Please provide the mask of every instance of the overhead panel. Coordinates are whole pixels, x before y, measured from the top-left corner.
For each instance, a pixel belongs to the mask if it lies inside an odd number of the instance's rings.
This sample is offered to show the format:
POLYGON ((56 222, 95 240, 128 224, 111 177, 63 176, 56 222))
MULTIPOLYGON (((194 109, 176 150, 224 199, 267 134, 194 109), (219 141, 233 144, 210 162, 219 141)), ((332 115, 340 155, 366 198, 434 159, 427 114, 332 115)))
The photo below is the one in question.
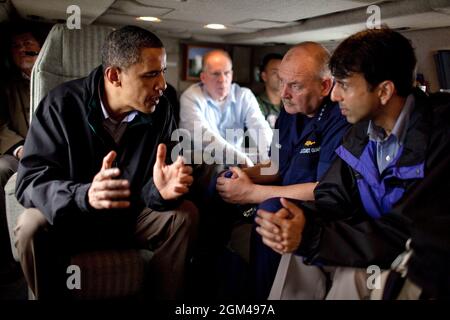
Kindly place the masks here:
POLYGON ((252 19, 253 20, 248 20, 240 22, 237 22, 233 23, 233 26, 237 26, 238 27, 254 29, 256 30, 270 28, 276 28, 291 25, 293 24, 288 22, 288 23, 281 21, 276 21, 252 19))
POLYGON ((98 0, 94 1, 90 0, 48 0, 44 1, 28 0, 12 0, 13 5, 21 16, 26 19, 35 18, 42 18, 47 21, 58 21, 65 20, 71 15, 67 13, 67 8, 72 5, 76 5, 80 8, 81 18, 81 24, 91 24, 95 19, 101 15, 110 7, 114 0, 98 0))
POLYGON ((66 10, 68 6, 74 4, 80 7, 82 24, 105 24, 117 26, 128 24, 138 25, 157 32, 169 34, 174 37, 186 39, 214 39, 218 41, 232 43, 254 43, 279 42, 294 43, 300 38, 315 41, 325 41, 344 37, 357 29, 364 28, 368 17, 366 8, 373 3, 381 7, 381 22, 387 22, 395 27, 407 27, 417 29, 450 26, 450 0, 406 0, 384 1, 353 0, 187 0, 42 0, 11 0, 21 16, 27 18, 34 16, 44 17, 48 21, 66 20, 68 16, 66 10), (162 19, 160 23, 137 21, 137 16, 154 16, 162 19), (221 30, 206 29, 202 26, 209 23, 220 23, 226 25, 227 29, 221 30))
POLYGON ((174 9, 167 7, 162 7, 138 3, 133 1, 120 0, 115 2, 108 11, 107 13, 122 13, 133 16, 147 16, 162 17, 174 10, 174 9))

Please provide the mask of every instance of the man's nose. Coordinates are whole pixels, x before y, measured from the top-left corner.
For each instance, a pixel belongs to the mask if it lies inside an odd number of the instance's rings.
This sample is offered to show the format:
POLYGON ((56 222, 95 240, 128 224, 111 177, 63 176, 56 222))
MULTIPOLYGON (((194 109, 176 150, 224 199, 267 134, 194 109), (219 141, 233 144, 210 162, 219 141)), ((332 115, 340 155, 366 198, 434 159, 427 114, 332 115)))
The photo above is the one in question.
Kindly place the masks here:
POLYGON ((21 43, 16 43, 13 47, 14 49, 18 51, 22 51, 26 49, 27 46, 25 44, 21 43))
POLYGON ((281 98, 286 98, 290 97, 290 93, 287 85, 282 83, 280 83, 280 88, 279 86, 280 94, 281 98))
POLYGON ((157 81, 155 89, 162 95, 162 92, 167 88, 167 84, 165 78, 163 74, 160 74, 157 81))
POLYGON ((340 93, 338 87, 337 89, 337 85, 334 85, 334 86, 331 92, 331 100, 337 102, 341 101, 342 99, 342 97, 340 93))
POLYGON ((221 72, 223 73, 220 73, 218 77, 218 81, 222 83, 223 82, 224 82, 226 77, 225 74, 226 73, 221 72))

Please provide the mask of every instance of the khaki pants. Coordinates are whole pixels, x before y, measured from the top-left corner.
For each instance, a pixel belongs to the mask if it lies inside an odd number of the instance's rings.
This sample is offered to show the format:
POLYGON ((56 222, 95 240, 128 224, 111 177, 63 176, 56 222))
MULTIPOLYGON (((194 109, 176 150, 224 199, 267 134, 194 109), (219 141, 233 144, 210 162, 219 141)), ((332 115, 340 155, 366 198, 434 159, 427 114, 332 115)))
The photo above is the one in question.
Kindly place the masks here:
POLYGON ((332 274, 332 284, 330 289, 326 297, 326 300, 368 300, 370 297, 371 289, 368 288, 367 283, 367 279, 369 275, 365 269, 358 268, 342 267, 334 267, 332 274))
POLYGON ((12 256, 10 244, 9 239, 9 233, 7 225, 5 202, 5 193, 4 189, 10 177, 17 171, 18 163, 19 163, 17 159, 10 155, 6 154, 0 156, 0 262, 2 266, 10 262, 14 261, 12 256))
POLYGON ((324 299, 329 300, 356 300, 369 299, 370 295, 370 291, 367 287, 366 283, 368 274, 365 269, 350 268, 342 267, 329 267, 321 268, 304 264, 302 257, 291 254, 284 254, 281 259, 273 285, 268 300, 320 300, 324 299), (327 292, 327 278, 331 279, 331 287, 327 292))
MULTIPOLYGON (((190 257, 190 253, 197 234, 198 212, 195 206, 190 201, 185 201, 176 209, 171 211, 159 212, 146 208, 137 216, 134 232, 130 238, 140 247, 152 250, 154 254, 150 262, 148 273, 151 278, 151 296, 161 299, 172 299, 181 298, 183 294, 186 263, 190 257)), ((57 227, 50 226, 42 213, 38 210, 32 208, 24 211, 18 218, 16 227, 14 231, 15 239, 15 245, 18 250, 21 265, 26 279, 31 289, 36 296, 37 280, 35 276, 36 261, 34 239, 42 232, 50 232, 57 227)), ((101 224, 97 224, 94 231, 98 234, 102 232, 101 224)), ((82 238, 85 230, 78 230, 77 234, 82 238)), ((82 239, 86 242, 90 240, 82 239)))
MULTIPOLYGON (((398 300, 421 300, 422 288, 413 283, 410 279, 406 278, 404 283, 401 288, 398 296, 391 298, 398 300)), ((390 272, 393 271, 388 270, 381 273, 380 278, 381 288, 377 290, 373 290, 371 294, 371 300, 383 300, 383 293, 385 289, 387 280, 390 272)))

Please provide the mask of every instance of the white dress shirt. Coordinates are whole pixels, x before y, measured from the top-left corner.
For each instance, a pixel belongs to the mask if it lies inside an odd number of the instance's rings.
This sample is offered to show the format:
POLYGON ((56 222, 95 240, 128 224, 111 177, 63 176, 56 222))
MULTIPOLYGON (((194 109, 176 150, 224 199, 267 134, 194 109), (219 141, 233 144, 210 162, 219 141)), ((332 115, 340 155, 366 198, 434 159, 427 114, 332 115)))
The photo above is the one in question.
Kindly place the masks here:
MULTIPOLYGON (((272 139, 273 133, 260 110, 257 100, 251 91, 247 88, 243 88, 238 85, 233 83, 231 86, 230 94, 226 97, 225 102, 219 102, 214 100, 206 91, 202 83, 198 83, 189 87, 180 97, 180 128, 188 129, 192 137, 194 137, 194 129, 204 137, 213 137, 214 147, 229 153, 232 152, 234 158, 240 163, 245 163, 251 166, 253 162, 242 148, 244 139, 243 130, 245 126, 248 130, 248 133, 253 141, 257 142, 259 160, 268 160, 267 153, 272 139)), ((235 164, 236 163, 229 163, 229 156, 225 160, 223 152, 215 155, 217 163, 235 164)), ((202 139, 201 147, 203 151, 212 141, 208 139, 202 139)), ((200 146, 199 142, 195 145, 200 146)))

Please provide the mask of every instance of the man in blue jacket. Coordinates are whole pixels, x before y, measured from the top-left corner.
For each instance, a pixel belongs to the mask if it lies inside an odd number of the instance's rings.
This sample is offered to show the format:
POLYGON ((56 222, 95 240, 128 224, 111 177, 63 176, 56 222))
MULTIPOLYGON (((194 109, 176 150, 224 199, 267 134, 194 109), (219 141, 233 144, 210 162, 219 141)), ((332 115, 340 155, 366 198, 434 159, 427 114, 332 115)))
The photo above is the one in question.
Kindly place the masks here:
MULTIPOLYGON (((267 164, 265 168, 258 165, 248 169, 230 168, 233 172, 232 180, 220 176, 217 181, 217 189, 224 200, 231 203, 244 204, 257 204, 259 208, 275 212, 281 208, 279 197, 285 197, 301 200, 312 200, 314 188, 335 158, 335 150, 341 143, 342 136, 350 125, 340 113, 338 104, 330 101, 329 97, 333 84, 331 74, 328 68, 329 52, 318 43, 306 42, 297 45, 288 51, 279 66, 278 75, 280 82, 281 96, 284 106, 278 118, 276 128, 279 133, 279 140, 273 140, 270 167, 279 168, 271 173, 267 164)), ((267 298, 281 256, 263 243, 257 233, 253 232, 253 238, 251 242, 251 260, 254 297, 261 299, 267 298)))
POLYGON ((171 143, 171 133, 176 128, 173 112, 163 94, 165 89, 166 53, 162 42, 152 32, 136 27, 128 26, 111 33, 106 40, 102 52, 102 65, 93 70, 88 77, 62 84, 48 93, 36 110, 24 147, 24 153, 18 172, 16 195, 20 203, 28 209, 19 218, 15 229, 16 243, 24 273, 31 289, 35 291, 33 238, 45 230, 54 236, 52 245, 67 254, 81 248, 120 248, 134 243, 155 252, 149 265, 153 296, 159 299, 174 299, 182 296, 185 268, 196 232, 197 210, 191 203, 180 199, 192 183, 191 168, 184 165, 182 158, 174 159, 171 165, 166 164, 168 157, 167 145, 171 143))
POLYGON ((328 298, 365 298, 370 290, 366 287, 367 267, 375 265, 382 269, 389 267, 392 262, 404 249, 406 241, 411 235, 410 229, 415 223, 413 215, 392 212, 393 206, 401 204, 407 192, 414 189, 435 165, 441 161, 450 151, 450 96, 427 96, 413 87, 413 77, 416 61, 413 48, 407 38, 392 30, 383 28, 359 32, 343 41, 334 52, 330 62, 330 68, 336 80, 332 93, 332 99, 339 102, 342 114, 354 125, 344 137, 342 145, 337 149, 338 157, 333 163, 314 191, 315 201, 295 204, 282 199, 284 208, 273 214, 262 211, 258 213, 260 226, 258 230, 267 245, 281 253, 294 253, 302 256, 307 263, 320 266, 350 267, 343 273, 338 268, 328 275, 333 278, 333 286, 328 298), (350 289, 359 286, 355 282, 363 274, 363 286, 353 295, 349 294, 350 289), (355 273, 351 281, 342 280, 347 271, 355 273))

